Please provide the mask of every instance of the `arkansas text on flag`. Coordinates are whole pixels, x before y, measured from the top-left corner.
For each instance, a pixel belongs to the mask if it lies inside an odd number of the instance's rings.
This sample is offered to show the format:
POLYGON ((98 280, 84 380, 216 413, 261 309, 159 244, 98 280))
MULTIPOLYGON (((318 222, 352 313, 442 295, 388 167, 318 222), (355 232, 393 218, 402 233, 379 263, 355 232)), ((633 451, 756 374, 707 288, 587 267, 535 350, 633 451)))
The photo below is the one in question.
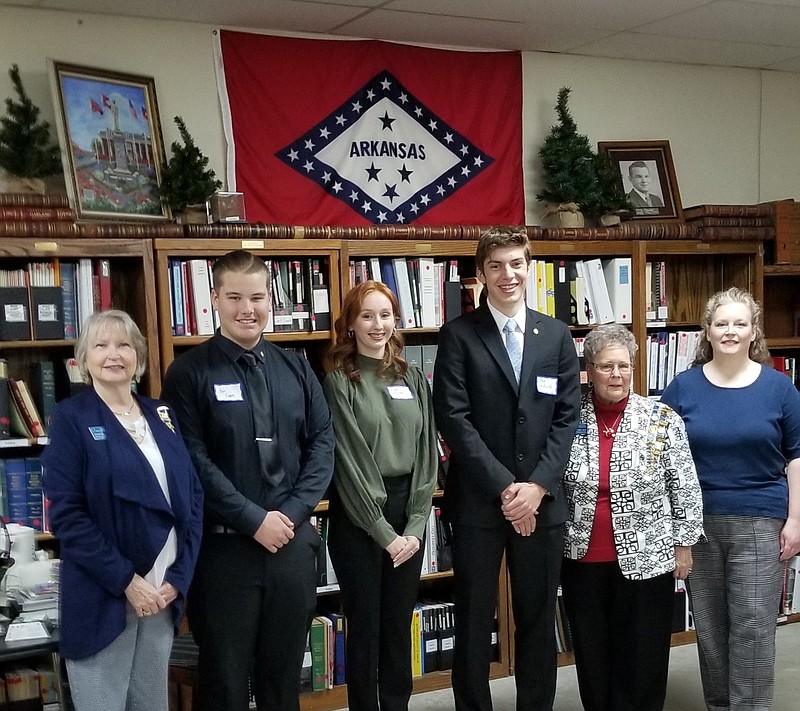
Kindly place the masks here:
POLYGON ((229 147, 229 188, 244 192, 250 221, 302 224, 356 225, 363 224, 520 224, 525 221, 521 156, 521 69, 519 53, 456 52, 421 48, 376 41, 329 41, 288 38, 220 31, 221 56, 220 89, 229 147))

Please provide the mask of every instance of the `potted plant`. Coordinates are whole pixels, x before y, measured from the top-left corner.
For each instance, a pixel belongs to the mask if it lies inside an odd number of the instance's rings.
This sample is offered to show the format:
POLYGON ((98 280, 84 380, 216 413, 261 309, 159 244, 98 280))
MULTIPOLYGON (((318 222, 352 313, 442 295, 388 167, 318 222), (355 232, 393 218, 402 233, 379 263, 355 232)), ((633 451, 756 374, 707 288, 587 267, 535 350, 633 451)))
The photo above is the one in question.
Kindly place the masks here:
POLYGON ((582 227, 584 223, 582 207, 597 201, 599 195, 595 165, 595 155, 586 136, 578 133, 576 124, 571 115, 568 106, 570 88, 564 87, 559 90, 555 108, 559 122, 552 127, 539 153, 542 162, 544 188, 536 195, 537 199, 546 203, 544 216, 555 215, 558 226, 582 227))
POLYGON ((51 142, 48 122, 39 120, 40 109, 34 105, 24 89, 20 76, 18 65, 13 64, 8 72, 18 99, 6 98, 7 115, 0 118, 0 166, 10 177, 5 180, 6 188, 9 192, 33 192, 44 193, 44 182, 42 178, 57 174, 62 170, 58 146, 51 142))
POLYGON ((594 162, 598 191, 595 199, 586 203, 584 208, 587 215, 597 220, 604 226, 619 224, 622 218, 633 214, 634 209, 621 187, 618 173, 607 154, 599 153, 594 156, 594 162))
POLYGON ((175 115, 174 121, 178 127, 183 143, 174 140, 171 145, 171 156, 162 171, 160 189, 161 200, 172 210, 178 222, 209 223, 208 198, 223 185, 216 177, 214 170, 207 168, 209 158, 204 156, 189 133, 182 118, 175 115))

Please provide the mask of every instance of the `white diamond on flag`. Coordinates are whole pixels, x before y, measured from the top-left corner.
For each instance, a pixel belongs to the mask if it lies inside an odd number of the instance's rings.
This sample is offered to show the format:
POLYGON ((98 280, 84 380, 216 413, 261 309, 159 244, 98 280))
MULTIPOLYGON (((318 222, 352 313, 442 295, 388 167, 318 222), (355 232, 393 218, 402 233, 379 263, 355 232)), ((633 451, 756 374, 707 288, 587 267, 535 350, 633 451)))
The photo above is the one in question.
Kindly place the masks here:
POLYGON ((383 71, 317 125, 276 154, 278 158, 373 223, 409 223, 447 198, 494 162, 493 158, 480 150, 455 129, 448 125, 400 85, 391 74, 383 71))

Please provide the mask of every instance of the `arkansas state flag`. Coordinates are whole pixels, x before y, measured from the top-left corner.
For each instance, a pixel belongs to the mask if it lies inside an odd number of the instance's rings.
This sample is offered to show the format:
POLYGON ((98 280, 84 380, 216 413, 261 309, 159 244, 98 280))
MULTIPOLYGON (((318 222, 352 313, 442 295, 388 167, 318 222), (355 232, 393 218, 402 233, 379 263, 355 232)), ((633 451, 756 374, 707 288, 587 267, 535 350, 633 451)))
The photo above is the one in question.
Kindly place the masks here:
POLYGON ((517 52, 462 52, 422 48, 372 40, 342 41, 288 38, 220 30, 218 83, 228 143, 228 174, 230 189, 245 192, 248 220, 273 223, 355 226, 367 224, 524 224, 524 201, 521 156, 521 55, 517 52))

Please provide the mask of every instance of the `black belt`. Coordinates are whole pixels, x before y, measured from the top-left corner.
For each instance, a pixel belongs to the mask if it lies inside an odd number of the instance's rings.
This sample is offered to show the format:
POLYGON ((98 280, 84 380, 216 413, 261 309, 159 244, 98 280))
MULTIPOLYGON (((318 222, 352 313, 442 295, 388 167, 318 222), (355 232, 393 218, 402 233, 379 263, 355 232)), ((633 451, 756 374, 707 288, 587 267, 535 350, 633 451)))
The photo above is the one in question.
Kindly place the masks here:
POLYGON ((213 533, 230 534, 234 534, 241 535, 239 531, 233 527, 217 524, 206 527, 206 531, 213 533))

